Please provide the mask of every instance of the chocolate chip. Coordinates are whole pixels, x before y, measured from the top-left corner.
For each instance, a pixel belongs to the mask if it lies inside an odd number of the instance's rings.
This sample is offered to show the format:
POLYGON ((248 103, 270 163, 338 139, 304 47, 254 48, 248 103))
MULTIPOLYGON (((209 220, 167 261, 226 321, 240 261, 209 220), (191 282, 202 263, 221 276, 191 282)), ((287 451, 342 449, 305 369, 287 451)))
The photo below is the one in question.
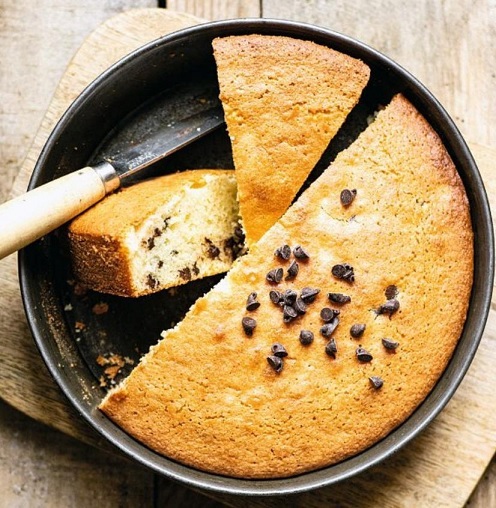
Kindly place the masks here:
POLYGON ((331 322, 333 318, 341 313, 337 310, 332 309, 327 307, 324 307, 320 312, 320 316, 323 321, 327 323, 331 322))
POLYGON ((400 305, 399 301, 397 299, 393 298, 388 300, 377 309, 376 312, 378 314, 389 314, 390 318, 393 313, 394 313, 399 309, 400 305))
POLYGON ((242 322, 243 329, 246 335, 248 336, 252 336, 253 332, 256 327, 257 323, 256 320, 250 317, 243 317, 242 322))
POLYGON ((357 359, 361 362, 370 362, 373 358, 373 356, 366 350, 362 347, 360 346, 356 349, 356 353, 357 359))
POLYGON ((269 293, 269 297, 272 303, 278 305, 282 303, 284 303, 284 297, 282 293, 276 290, 271 290, 269 293))
POLYGON ((351 297, 347 295, 340 293, 328 293, 328 297, 331 302, 338 304, 343 304, 351 302, 351 297))
POLYGON ((339 323, 339 319, 336 315, 330 322, 325 324, 321 327, 320 332, 322 336, 326 338, 330 337, 337 327, 339 323))
POLYGON ((241 227, 237 226, 233 230, 233 235, 227 239, 223 243, 223 248, 225 253, 235 259, 244 252, 244 246, 245 236, 241 227))
POLYGON ((280 283, 283 277, 283 269, 279 267, 280 268, 273 269, 268 272, 266 276, 266 280, 271 283, 280 283))
POLYGON ((294 310, 295 309, 298 314, 305 314, 307 310, 307 306, 300 296, 299 296, 293 305, 294 310))
POLYGON ((298 245, 294 247, 293 252, 294 256, 298 259, 304 260, 309 259, 310 256, 309 255, 307 251, 303 249, 300 245, 298 245))
POLYGON ((191 269, 188 267, 183 268, 185 269, 180 269, 179 272, 180 277, 184 280, 186 281, 190 281, 192 277, 191 273, 191 269))
POLYGON ((386 288, 385 293, 385 295, 387 300, 395 299, 399 292, 397 287, 394 285, 390 285, 386 288))
POLYGON ((282 344, 278 343, 276 343, 272 345, 271 350, 274 356, 276 356, 282 358, 287 356, 288 354, 285 348, 282 344))
POLYGON ((312 303, 320 292, 320 291, 321 290, 308 287, 303 287, 300 294, 301 295, 301 299, 306 303, 312 303))
POLYGON ((283 361, 280 357, 273 355, 267 357, 267 361, 272 368, 273 368, 276 373, 280 373, 282 371, 283 367, 283 361))
POLYGON ((325 348, 325 351, 327 355, 333 358, 336 358, 337 348, 336 342, 335 342, 334 338, 331 338, 327 344, 325 348))
POLYGON ((355 338, 360 338, 363 334, 366 328, 366 324, 357 324, 359 323, 352 325, 350 329, 350 333, 351 337, 355 338))
POLYGON ((284 303, 287 305, 293 305, 295 302, 297 298, 297 292, 291 289, 287 289, 283 294, 284 303))
POLYGON ((350 282, 354 282, 354 271, 352 266, 346 263, 342 264, 337 264, 333 266, 331 271, 333 276, 339 279, 346 280, 350 282))
POLYGON ((288 260, 290 258, 291 254, 291 249, 289 245, 286 244, 282 246, 278 248, 277 248, 274 254, 277 257, 284 260, 288 260))
POLYGON ((254 311, 255 310, 260 306, 260 302, 257 301, 257 293, 255 292, 251 292, 253 293, 250 293, 247 299, 246 308, 246 310, 250 311, 254 311))
POLYGON ((314 334, 311 331, 307 330, 301 330, 300 332, 299 339, 301 344, 304 345, 309 345, 313 342, 314 338, 314 334))
POLYGON ((380 389, 383 385, 383 383, 384 383, 382 378, 378 376, 373 376, 369 377, 370 384, 376 389, 380 389))
POLYGON ((207 255, 210 259, 214 259, 218 258, 220 254, 220 250, 209 238, 205 237, 205 242, 207 245, 207 255))
POLYGON ((345 189, 341 192, 340 196, 340 200, 343 206, 347 207, 348 206, 352 203, 355 198, 357 193, 356 189, 348 190, 350 189, 345 189))
POLYGON ((153 289, 157 288, 160 284, 158 280, 154 278, 151 274, 148 274, 147 278, 146 283, 151 289, 153 289))
POLYGON ((283 310, 283 322, 288 323, 297 317, 298 315, 296 311, 292 306, 288 305, 284 305, 283 310))
POLYGON ((296 277, 299 271, 299 266, 297 262, 293 260, 288 268, 287 273, 286 280, 292 279, 296 277))
POLYGON ((399 343, 391 339, 387 338, 383 338, 382 341, 383 346, 388 350, 394 351, 398 348, 399 344, 399 343))

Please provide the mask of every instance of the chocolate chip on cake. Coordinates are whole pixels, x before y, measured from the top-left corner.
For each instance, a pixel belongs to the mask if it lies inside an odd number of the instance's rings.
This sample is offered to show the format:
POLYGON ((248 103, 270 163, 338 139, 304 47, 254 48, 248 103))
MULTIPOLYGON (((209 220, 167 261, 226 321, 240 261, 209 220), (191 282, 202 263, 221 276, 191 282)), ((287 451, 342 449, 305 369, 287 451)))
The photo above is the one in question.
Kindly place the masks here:
POLYGON ((287 289, 283 294, 284 303, 287 305, 293 305, 298 297, 297 292, 291 289, 287 289))
POLYGON ((286 244, 276 249, 274 253, 275 256, 283 260, 287 260, 290 258, 291 254, 291 249, 289 245, 286 244))
POLYGON ((340 293, 328 293, 328 299, 332 302, 338 304, 343 304, 351 302, 351 297, 348 295, 340 293))
POLYGON ((323 321, 327 323, 329 323, 333 318, 341 313, 337 310, 326 307, 320 311, 320 316, 323 321))
POLYGON ((255 292, 251 292, 253 293, 250 293, 247 299, 246 308, 247 311, 253 311, 257 309, 260 305, 260 301, 259 303, 257 299, 257 293, 255 292))
POLYGON ((350 282, 354 282, 354 270, 352 266, 346 263, 341 264, 337 264, 333 266, 331 271, 333 276, 339 279, 345 280, 350 282))
POLYGON ((378 314, 387 314, 391 317, 392 313, 393 314, 399 309, 400 305, 399 301, 395 298, 388 300, 377 309, 376 312, 378 314))
POLYGON ((266 276, 266 280, 271 283, 275 283, 277 284, 282 281, 283 275, 283 269, 279 267, 280 268, 276 268, 269 271, 266 276))
POLYGON ((350 205, 353 201, 355 198, 357 193, 356 189, 348 190, 350 189, 344 189, 340 194, 340 200, 342 205, 346 207, 350 205))
POLYGON ((207 256, 211 259, 218 259, 220 255, 220 250, 209 238, 205 237, 205 243, 207 246, 207 256))
POLYGON ((374 389, 380 389, 383 385, 384 383, 382 378, 378 376, 372 376, 370 377, 369 378, 370 383, 374 389))
POLYGON ((305 314, 307 310, 307 306, 300 296, 299 296, 293 305, 293 307, 298 314, 305 314))
POLYGON ((357 324, 352 325, 350 329, 350 333, 351 337, 355 338, 360 338, 363 334, 366 328, 366 324, 355 323, 357 324))
POLYGON ((297 311, 290 305, 284 305, 283 310, 283 320, 286 324, 290 322, 298 316, 297 311))
POLYGON ((283 361, 280 357, 273 355, 267 357, 267 361, 272 368, 277 373, 281 372, 283 368, 283 361))
POLYGON ((364 363, 372 361, 373 357, 367 350, 360 346, 356 349, 356 356, 359 361, 364 363))
POLYGON ((382 341, 383 346, 384 346, 387 350, 394 351, 398 348, 399 344, 399 343, 391 339, 387 338, 383 338, 382 341))
POLYGON ((276 290, 271 290, 269 293, 269 297, 272 303, 279 305, 284 304, 284 297, 282 293, 276 290))
POLYGON ((271 348, 272 354, 281 358, 286 357, 288 354, 285 348, 282 344, 278 343, 274 343, 271 348))
POLYGON ((308 287, 303 287, 300 294, 301 295, 301 299, 306 303, 312 303, 320 292, 320 291, 321 290, 308 287))
POLYGON ((299 339, 301 344, 304 345, 309 345, 313 342, 314 338, 314 334, 311 331, 307 330, 301 330, 300 332, 299 339))
POLYGON ((191 273, 191 269, 189 267, 185 267, 185 268, 179 270, 179 274, 182 279, 186 281, 190 281, 192 277, 191 273))
POLYGON ((325 348, 325 351, 327 355, 333 358, 336 358, 337 348, 337 346, 334 338, 331 338, 327 344, 325 348))
POLYGON ((246 335, 248 336, 252 336, 253 332, 256 327, 257 323, 256 320, 250 317, 243 317, 242 322, 243 329, 246 335))
POLYGON ((159 281, 150 274, 148 274, 146 282, 147 286, 148 286, 152 289, 154 289, 159 286, 159 281))
POLYGON ((309 256, 308 252, 299 245, 298 245, 294 247, 293 252, 294 256, 298 259, 303 260, 309 259, 310 256, 309 256))
POLYGON ((395 299, 397 296, 399 292, 397 286, 393 285, 389 285, 386 289, 385 291, 385 295, 387 300, 395 299))
POLYGON ((299 267, 298 263, 294 260, 293 260, 288 268, 287 273, 287 275, 285 279, 288 280, 292 279, 296 277, 299 271, 299 267))
POLYGON ((330 322, 325 324, 321 327, 320 332, 322 336, 326 338, 330 337, 337 327, 339 323, 339 319, 336 315, 330 322))

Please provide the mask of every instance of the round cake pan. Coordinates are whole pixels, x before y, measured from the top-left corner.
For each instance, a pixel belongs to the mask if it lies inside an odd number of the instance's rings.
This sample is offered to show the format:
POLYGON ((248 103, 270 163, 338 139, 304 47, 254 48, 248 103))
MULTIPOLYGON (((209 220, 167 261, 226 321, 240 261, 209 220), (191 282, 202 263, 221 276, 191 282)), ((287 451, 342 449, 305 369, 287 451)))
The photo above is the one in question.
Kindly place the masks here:
MULTIPOLYGON (((126 434, 96 409, 106 390, 101 385, 102 367, 96 361, 98 355, 111 352, 136 363, 149 346, 157 341, 161 331, 181 318, 193 301, 220 279, 214 277, 186 284, 173 296, 166 291, 138 299, 124 299, 88 292, 80 295, 71 276, 63 234, 56 231, 24 249, 19 256, 20 284, 28 322, 41 354, 55 380, 82 417, 110 442, 131 458, 159 473, 194 487, 244 495, 267 495, 295 493, 330 485, 357 474, 389 457, 422 431, 439 413, 453 394, 467 371, 481 339, 489 310, 494 272, 494 248, 491 216, 482 180, 467 146, 452 120, 440 104, 422 84, 392 60, 358 41, 326 29, 300 23, 262 19, 241 19, 203 24, 168 35, 137 50, 117 63, 95 80, 66 111, 49 138, 37 162, 30 184, 30 189, 126 147, 129 141, 145 137, 156 122, 173 119, 187 108, 191 97, 199 93, 218 95, 216 72, 211 43, 215 37, 251 33, 282 35, 311 40, 361 59, 372 68, 371 80, 359 104, 319 164, 317 173, 365 126, 367 117, 399 91, 416 106, 442 138, 464 182, 470 203, 475 240, 475 271, 470 306, 463 333, 448 367, 431 393, 410 418, 380 442, 357 456, 323 469, 291 478, 268 480, 247 480, 224 477, 196 470, 158 455, 126 434), (108 303, 108 313, 94 313, 94 304, 108 303)), ((187 150, 176 154, 153 169, 156 173, 196 167, 233 167, 229 138, 224 130, 206 137, 187 150)), ((124 377, 133 366, 128 364, 120 373, 124 377)))

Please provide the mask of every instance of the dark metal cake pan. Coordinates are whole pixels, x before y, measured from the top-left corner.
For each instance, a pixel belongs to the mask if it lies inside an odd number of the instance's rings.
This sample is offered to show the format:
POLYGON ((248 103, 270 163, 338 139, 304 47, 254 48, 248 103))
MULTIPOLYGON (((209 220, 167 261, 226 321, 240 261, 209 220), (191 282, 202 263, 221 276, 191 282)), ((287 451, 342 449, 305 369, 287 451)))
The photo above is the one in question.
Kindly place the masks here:
MULTIPOLYGON (((300 23, 263 19, 239 19, 204 24, 173 33, 140 48, 111 67, 86 88, 65 113, 49 138, 38 160, 30 182, 31 189, 127 146, 130 139, 142 139, 156 123, 183 113, 193 92, 201 90, 214 95, 218 93, 216 71, 211 42, 215 37, 251 33, 282 35, 311 40, 361 59, 372 69, 371 81, 361 100, 311 176, 315 177, 365 126, 367 117, 396 93, 401 92, 420 110, 440 136, 454 161, 464 183, 470 203, 475 240, 475 268, 472 294, 466 324, 450 363, 434 389, 411 417, 384 439, 362 453, 338 464, 291 478, 267 480, 243 480, 211 474, 185 466, 157 454, 130 437, 96 408, 106 392, 101 385, 102 367, 95 360, 99 355, 110 351, 129 361, 120 373, 125 376, 149 346, 157 341, 161 331, 182 317, 193 301, 215 284, 220 277, 213 277, 181 286, 173 297, 166 291, 138 299, 128 299, 76 291, 62 234, 56 231, 24 249, 19 256, 20 284, 28 322, 41 354, 55 380, 82 417, 110 442, 131 458, 159 473, 194 487, 244 495, 267 495, 296 493, 329 485, 358 474, 388 458, 421 432, 441 411, 452 396, 469 368, 483 333, 490 305, 494 271, 494 244, 491 215, 483 183, 466 143, 452 120, 437 100, 419 81, 388 57, 351 38, 326 29, 300 23), (94 313, 94 307, 104 301, 110 310, 104 314, 94 313)), ((225 131, 218 131, 154 167, 150 175, 174 170, 199 167, 233 167, 229 139, 225 131)))

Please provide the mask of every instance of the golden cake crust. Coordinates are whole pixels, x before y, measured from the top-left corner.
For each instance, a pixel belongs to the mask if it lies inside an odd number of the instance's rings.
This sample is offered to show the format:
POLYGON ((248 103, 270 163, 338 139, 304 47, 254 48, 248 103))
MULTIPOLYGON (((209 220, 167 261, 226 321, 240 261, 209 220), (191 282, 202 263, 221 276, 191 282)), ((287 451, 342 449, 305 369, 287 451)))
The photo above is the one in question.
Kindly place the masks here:
POLYGON ((159 453, 203 470, 242 478, 265 478, 286 477, 336 463, 373 445, 406 419, 426 397, 447 365, 462 331, 471 289, 473 266, 473 242, 468 203, 461 180, 438 136, 408 101, 399 94, 377 117, 375 121, 321 176, 251 250, 248 255, 238 260, 226 277, 210 293, 198 300, 181 323, 167 332, 121 385, 109 393, 99 407, 128 433, 159 453), (320 288, 320 293, 305 314, 285 325, 280 308, 269 300, 270 289, 301 291, 303 287, 320 288), (340 306, 340 322, 333 335, 338 349, 334 359, 326 354, 319 313, 323 307, 336 307, 326 298, 329 292, 346 293, 352 301, 340 306), (282 244, 302 245, 311 258, 300 262, 298 275, 275 286, 266 281, 266 272, 281 265, 286 273, 290 261, 277 260, 273 251, 282 244), (282 371, 276 374, 266 360, 275 341, 284 345, 288 352, 282 371), (386 300, 385 291, 389 285, 397 286, 400 308, 392 314, 376 312, 386 300), (354 267, 355 282, 337 279, 330 274, 332 266, 346 262, 354 267), (339 202, 342 189, 357 189, 355 200, 347 208, 339 202), (314 343, 303 347, 297 339, 301 329, 314 331, 314 343), (255 290, 261 307, 249 313, 245 308, 247 296, 255 290), (246 315, 258 321, 251 337, 245 334, 241 322, 246 315), (350 338, 350 327, 359 322, 367 326, 361 339, 350 338), (372 361, 361 363, 355 355, 359 344, 373 356, 372 361), (400 343, 395 352, 386 349, 381 342, 384 337, 400 343), (375 389, 368 380, 372 375, 383 378, 383 388, 375 389))
POLYGON ((309 174, 359 98, 369 78, 370 70, 362 61, 313 42, 281 36, 254 35, 215 38, 213 45, 220 88, 220 96, 231 141, 238 185, 238 198, 248 247, 258 240, 284 213, 309 174))

